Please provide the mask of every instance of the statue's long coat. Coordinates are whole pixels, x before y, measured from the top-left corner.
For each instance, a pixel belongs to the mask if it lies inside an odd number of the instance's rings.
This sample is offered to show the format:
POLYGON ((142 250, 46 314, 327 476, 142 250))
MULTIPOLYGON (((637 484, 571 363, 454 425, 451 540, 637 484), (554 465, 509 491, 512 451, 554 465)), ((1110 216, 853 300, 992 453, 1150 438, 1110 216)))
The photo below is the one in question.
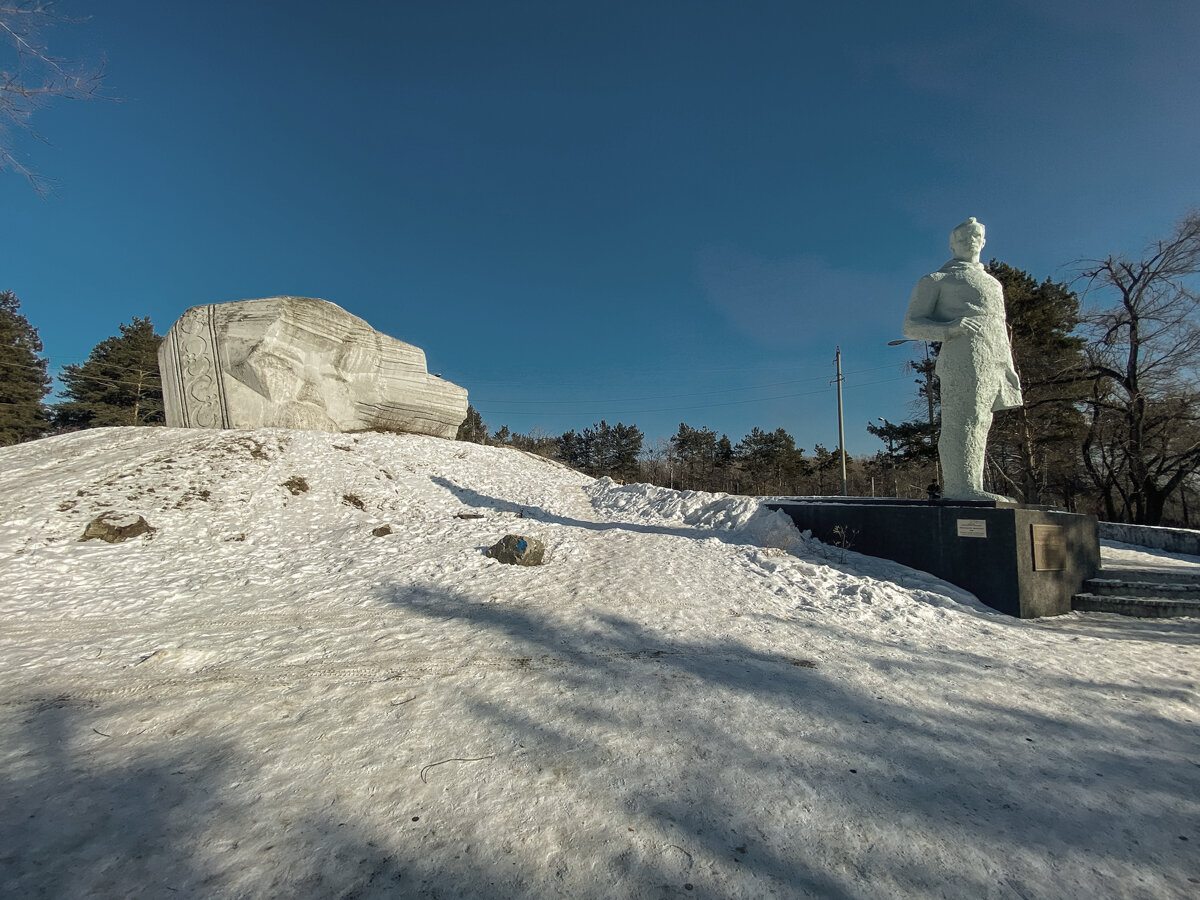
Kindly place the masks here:
POLYGON ((942 383, 943 403, 949 393, 958 398, 972 395, 978 400, 980 412, 989 408, 994 411, 1022 406, 1021 390, 1008 339, 1002 285, 979 263, 953 259, 937 271, 923 277, 914 288, 903 329, 906 338, 942 342, 935 369, 942 383), (982 326, 980 333, 951 334, 951 327, 964 317, 978 317, 982 326))

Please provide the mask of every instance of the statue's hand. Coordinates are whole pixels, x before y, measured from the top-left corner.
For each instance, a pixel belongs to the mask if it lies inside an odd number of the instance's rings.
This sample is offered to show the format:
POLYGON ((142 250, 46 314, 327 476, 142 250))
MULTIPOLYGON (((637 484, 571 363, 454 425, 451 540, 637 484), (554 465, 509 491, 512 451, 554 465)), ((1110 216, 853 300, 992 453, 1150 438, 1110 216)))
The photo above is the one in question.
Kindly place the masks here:
POLYGON ((979 317, 969 316, 965 316, 953 321, 950 325, 948 332, 951 337, 972 336, 981 334, 983 330, 983 326, 979 317))

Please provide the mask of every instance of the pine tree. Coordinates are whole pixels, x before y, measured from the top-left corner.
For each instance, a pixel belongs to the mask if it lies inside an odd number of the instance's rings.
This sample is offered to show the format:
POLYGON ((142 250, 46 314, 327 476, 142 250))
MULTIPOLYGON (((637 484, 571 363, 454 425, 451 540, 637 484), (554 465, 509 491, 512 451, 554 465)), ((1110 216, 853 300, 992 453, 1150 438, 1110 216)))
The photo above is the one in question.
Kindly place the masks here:
POLYGON ((881 440, 887 447, 888 467, 894 492, 899 492, 900 471, 904 471, 906 483, 914 478, 924 485, 930 478, 937 482, 937 446, 940 429, 940 382, 934 370, 941 342, 912 342, 922 347, 922 356, 905 364, 916 375, 917 395, 911 406, 917 417, 909 421, 894 423, 881 418, 882 425, 868 424, 867 431, 881 440))
POLYGON ((1087 370, 1083 339, 1072 334, 1079 322, 1079 298, 1065 285, 1047 279, 1040 283, 1023 271, 992 259, 986 270, 1003 284, 1007 319, 1014 360, 1022 384, 1023 406, 996 414, 989 440, 988 458, 991 472, 1003 482, 994 484, 1002 493, 1016 492, 1026 503, 1043 503, 1054 499, 1069 507, 1079 478, 1078 461, 1085 425, 1078 405, 1089 395, 1092 378, 1087 370))
POLYGON ((590 464, 586 470, 592 477, 614 476, 617 456, 616 436, 613 428, 604 419, 600 422, 584 429, 583 436, 584 445, 590 450, 590 464))
POLYGON ((840 454, 826 448, 818 442, 813 449, 814 457, 811 470, 816 479, 816 494, 821 497, 834 493, 835 485, 841 478, 836 472, 840 467, 840 454))
POLYGON ((556 440, 558 458, 572 468, 585 472, 592 467, 592 447, 582 434, 577 434, 574 427, 571 430, 560 434, 556 440))
POLYGON ((60 376, 65 400, 55 406, 53 416, 54 425, 66 430, 121 425, 151 425, 164 423, 163 398, 157 354, 163 336, 155 334, 149 317, 134 317, 131 324, 120 324, 120 335, 108 338, 97 345, 83 364, 65 366, 60 376))
POLYGON ((735 491, 734 474, 735 451, 727 434, 722 434, 721 438, 717 441, 714 462, 714 477, 715 481, 714 488, 722 491, 731 492, 735 491))
MULTIPOLYGON (((881 418, 882 425, 868 423, 866 430, 884 442, 887 446, 886 456, 890 468, 895 465, 905 465, 930 461, 935 456, 936 440, 930 442, 931 426, 927 421, 918 421, 895 423, 881 418)), ((932 430, 936 433, 936 422, 932 430)))
POLYGON ((636 480, 640 473, 638 459, 642 449, 643 433, 633 425, 627 426, 620 423, 613 427, 603 420, 578 434, 573 429, 556 438, 556 451, 558 458, 568 465, 594 477, 609 476, 622 481, 636 480))
POLYGON ((466 417, 456 433, 456 440, 484 444, 488 443, 488 426, 483 421, 478 411, 473 406, 468 405, 466 417))
POLYGON ((680 466, 680 485, 683 489, 694 490, 710 490, 717 449, 717 438, 716 433, 705 427, 695 429, 681 422, 677 433, 670 438, 670 445, 673 456, 680 466))
POLYGON ((8 445, 36 438, 44 432, 47 421, 47 412, 41 401, 50 389, 50 380, 46 374, 47 360, 38 356, 43 347, 37 331, 19 311, 20 302, 12 291, 2 291, 0 295, 0 445, 8 445))
POLYGON ((639 475, 639 467, 638 460, 641 453, 644 437, 642 431, 632 424, 627 426, 619 422, 612 429, 610 469, 608 473, 616 479, 626 483, 636 481, 639 475))
POLYGON ((806 474, 807 466, 803 458, 803 450, 796 447, 794 438, 781 427, 770 433, 754 427, 751 433, 745 436, 734 449, 736 456, 743 464, 749 478, 748 488, 751 493, 759 495, 788 493, 800 476, 806 474))

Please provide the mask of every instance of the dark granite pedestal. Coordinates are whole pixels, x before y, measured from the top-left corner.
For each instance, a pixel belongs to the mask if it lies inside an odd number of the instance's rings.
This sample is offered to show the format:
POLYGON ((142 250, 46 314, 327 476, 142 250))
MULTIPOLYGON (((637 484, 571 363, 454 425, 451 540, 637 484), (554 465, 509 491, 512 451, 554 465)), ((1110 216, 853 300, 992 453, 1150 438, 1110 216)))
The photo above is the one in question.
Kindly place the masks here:
POLYGON ((1009 615, 1025 618, 1058 615, 1071 611, 1071 598, 1080 591, 1083 581, 1096 575, 1100 564, 1097 518, 1045 508, 989 502, 888 500, 861 498, 799 498, 771 500, 766 506, 786 512, 800 529, 809 531, 820 540, 869 555, 885 558, 928 572, 974 593, 985 604, 1009 615))

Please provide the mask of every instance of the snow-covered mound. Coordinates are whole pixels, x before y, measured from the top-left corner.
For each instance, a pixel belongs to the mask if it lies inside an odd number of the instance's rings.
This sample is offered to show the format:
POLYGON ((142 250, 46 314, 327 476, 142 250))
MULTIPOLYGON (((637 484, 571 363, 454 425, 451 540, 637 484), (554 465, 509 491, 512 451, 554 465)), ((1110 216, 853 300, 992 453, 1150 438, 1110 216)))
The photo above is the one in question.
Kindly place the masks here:
POLYGON ((729 531, 762 546, 786 549, 797 546, 799 535, 789 517, 783 513, 766 509, 755 498, 693 491, 676 491, 645 484, 618 486, 611 479, 602 478, 589 487, 588 491, 596 508, 611 517, 627 520, 671 521, 698 528, 729 531))
POLYGON ((810 541, 751 499, 597 481, 519 451, 394 435, 102 429, 0 450, 0 805, 0 895, 19 897, 598 897, 1193 896, 1199 887, 1200 762, 1195 691, 1200 665, 1200 622, 1129 621, 1096 614, 1025 623, 990 612, 965 593, 921 573, 810 541), (483 552, 507 532, 544 540, 548 562, 539 568, 504 567, 483 552), (122 543, 77 540, 103 512, 144 516, 154 531, 122 543))

